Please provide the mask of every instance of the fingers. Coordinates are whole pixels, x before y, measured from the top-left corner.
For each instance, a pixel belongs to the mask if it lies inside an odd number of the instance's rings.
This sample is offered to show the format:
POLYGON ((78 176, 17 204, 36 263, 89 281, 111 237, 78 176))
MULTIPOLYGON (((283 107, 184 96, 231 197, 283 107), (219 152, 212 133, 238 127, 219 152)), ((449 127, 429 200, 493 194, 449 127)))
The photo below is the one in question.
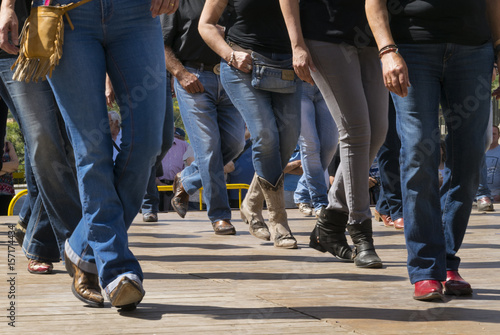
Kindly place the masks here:
POLYGON ((408 94, 408 87, 410 87, 407 65, 399 54, 390 53, 383 56, 382 59, 384 75, 384 84, 388 90, 402 97, 406 97, 408 94))
POLYGON ((194 80, 187 81, 183 83, 182 81, 181 84, 186 91, 191 94, 197 93, 204 92, 204 87, 196 76, 194 80))
POLYGON ((0 48, 4 50, 10 54, 18 54, 19 50, 18 45, 19 45, 18 26, 17 22, 11 22, 9 26, 5 26, 0 28, 0 48), (9 31, 11 34, 12 44, 9 40, 9 31))
POLYGON ((179 4, 179 0, 152 0, 151 3, 151 7, 150 9, 153 17, 155 17, 162 14, 171 14, 175 12, 178 8, 179 4))
POLYGON ((252 61, 251 55, 245 52, 241 52, 235 51, 234 54, 234 60, 232 64, 232 66, 245 73, 249 73, 253 70, 252 61))
POLYGON ((305 65, 306 66, 295 66, 294 64, 294 70, 298 77, 305 82, 310 83, 308 84, 314 85, 314 81, 311 75, 310 71, 309 66, 305 65))

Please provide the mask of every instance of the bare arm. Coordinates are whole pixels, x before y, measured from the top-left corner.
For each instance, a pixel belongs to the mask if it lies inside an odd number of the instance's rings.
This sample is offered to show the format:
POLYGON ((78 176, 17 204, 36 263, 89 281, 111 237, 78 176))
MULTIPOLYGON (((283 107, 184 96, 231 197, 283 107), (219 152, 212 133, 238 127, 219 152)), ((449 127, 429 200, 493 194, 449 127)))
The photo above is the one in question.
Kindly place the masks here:
POLYGON ((288 162, 284 169, 283 168, 283 173, 285 173, 297 175, 302 175, 303 173, 302 167, 301 160, 295 160, 297 161, 288 162))
POLYGON ((1 4, 0 13, 0 48, 11 54, 16 54, 20 51, 17 45, 19 45, 19 38, 18 33, 19 23, 16 15, 14 9, 16 0, 3 0, 1 4), (9 31, 11 34, 12 44, 9 40, 8 37, 9 31))
MULTIPOLYGON (((500 2, 497 0, 486 0, 487 11, 487 15, 494 45, 495 46, 500 45, 500 22, 498 18, 500 17, 500 2)), ((500 55, 495 55, 498 56, 500 55)))
POLYGON ((183 88, 189 93, 193 93, 204 92, 204 88, 197 76, 189 72, 177 58, 174 53, 170 47, 165 45, 165 53, 166 67, 169 72, 174 76, 175 76, 183 88))
POLYGON ((251 71, 251 67, 252 61, 251 57, 248 53, 240 51, 235 51, 225 42, 223 37, 220 34, 217 27, 217 23, 227 5, 228 1, 226 0, 207 0, 200 17, 198 28, 201 36, 207 45, 219 55, 228 62, 228 64, 243 72, 248 73, 251 71))
POLYGON ((4 162, 2 168, 2 172, 9 173, 11 173, 17 170, 19 165, 19 160, 12 143, 8 142, 7 145, 9 152, 10 161, 8 162, 4 162))
POLYGON ((303 38, 300 21, 299 2, 298 0, 280 0, 280 4, 281 8, 287 28, 291 43, 293 55, 293 64, 296 74, 304 81, 314 85, 314 82, 309 71, 316 71, 316 69, 311 58, 311 56, 303 38))
POLYGON ((179 0, 151 0, 151 5, 150 9, 153 17, 155 17, 161 14, 173 14, 178 8, 179 4, 179 0))
MULTIPOLYGON (((408 92, 408 87, 410 86, 407 66, 404 60, 400 54, 393 52, 384 53, 381 58, 383 69, 384 82, 387 89, 403 97, 407 96, 408 92)), ((380 49, 388 45, 395 44, 390 30, 389 21, 389 17, 387 9, 387 0, 366 0, 365 8, 369 24, 373 33, 379 49, 380 49)))

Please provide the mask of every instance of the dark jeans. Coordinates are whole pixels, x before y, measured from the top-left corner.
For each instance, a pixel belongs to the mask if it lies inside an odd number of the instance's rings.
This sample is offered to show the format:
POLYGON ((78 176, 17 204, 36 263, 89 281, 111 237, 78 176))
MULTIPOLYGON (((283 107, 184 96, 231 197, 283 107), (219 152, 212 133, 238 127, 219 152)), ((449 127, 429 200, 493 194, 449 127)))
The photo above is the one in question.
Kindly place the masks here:
POLYGON ((377 156, 380 176, 380 192, 376 207, 377 211, 381 214, 390 215, 393 221, 403 217, 402 202, 399 161, 401 144, 396 127, 396 113, 393 102, 391 97, 389 104, 389 114, 388 112, 389 125, 388 132, 384 143, 380 149, 377 156))

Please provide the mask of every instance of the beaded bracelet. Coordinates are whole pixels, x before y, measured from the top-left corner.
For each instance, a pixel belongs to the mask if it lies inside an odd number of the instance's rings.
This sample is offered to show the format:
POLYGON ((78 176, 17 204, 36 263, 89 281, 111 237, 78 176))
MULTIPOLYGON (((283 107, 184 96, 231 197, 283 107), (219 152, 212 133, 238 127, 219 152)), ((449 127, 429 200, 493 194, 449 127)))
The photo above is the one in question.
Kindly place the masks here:
POLYGON ((231 52, 230 60, 228 61, 228 65, 231 66, 233 61, 234 61, 234 51, 231 52))
POLYGON ((398 49, 397 45, 393 44, 390 44, 385 46, 379 50, 379 58, 386 50, 393 49, 391 50, 396 50, 398 49))
POLYGON ((383 58, 381 57, 386 54, 391 52, 395 52, 397 54, 399 53, 399 49, 398 48, 390 47, 392 48, 388 48, 384 50, 381 50, 379 53, 379 58, 383 58))

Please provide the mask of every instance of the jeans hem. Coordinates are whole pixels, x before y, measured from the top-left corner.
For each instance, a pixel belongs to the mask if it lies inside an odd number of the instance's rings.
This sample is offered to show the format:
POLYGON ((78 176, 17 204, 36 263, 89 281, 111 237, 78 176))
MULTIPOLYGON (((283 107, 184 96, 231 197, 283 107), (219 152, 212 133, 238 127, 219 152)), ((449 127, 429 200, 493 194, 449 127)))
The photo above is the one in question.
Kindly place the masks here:
POLYGON ((98 275, 97 267, 95 263, 92 263, 85 261, 79 256, 74 252, 69 243, 66 239, 65 246, 65 251, 66 255, 72 263, 76 264, 78 268, 86 272, 98 275))

